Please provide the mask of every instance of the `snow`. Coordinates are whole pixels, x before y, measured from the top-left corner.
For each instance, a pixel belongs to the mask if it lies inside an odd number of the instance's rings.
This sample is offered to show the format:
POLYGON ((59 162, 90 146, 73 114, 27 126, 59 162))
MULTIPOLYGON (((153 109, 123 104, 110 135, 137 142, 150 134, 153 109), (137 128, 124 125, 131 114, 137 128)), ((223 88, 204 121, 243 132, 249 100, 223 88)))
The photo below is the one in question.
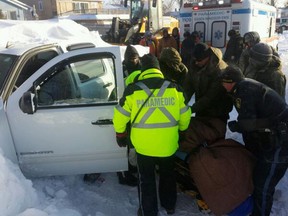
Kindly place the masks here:
MULTIPOLYGON (((40 178, 33 178, 29 179, 24 176, 18 166, 3 156, 2 150, 0 148, 0 215, 3 216, 117 216, 128 216, 136 215, 138 207, 138 199, 137 188, 125 186, 118 184, 118 179, 116 173, 103 173, 95 183, 89 184, 83 181, 83 175, 59 176, 40 178)), ((275 192, 273 210, 272 216, 284 216, 288 215, 288 172, 278 185, 275 192)), ((201 214, 198 209, 193 198, 186 194, 179 192, 175 216, 200 216, 201 214)), ((15 25, 7 22, 0 24, 0 36, 12 39, 6 36, 9 34, 4 29, 13 26, 13 32, 18 33, 23 32, 27 37, 27 43, 31 42, 29 35, 33 35, 33 40, 40 41, 45 41, 48 35, 43 35, 39 29, 35 28, 33 32, 28 32, 25 26, 17 30, 15 25)), ((281 56, 284 71, 288 76, 288 52, 282 52, 281 56)), ((236 133, 232 133, 228 131, 227 136, 242 142, 241 136, 236 133)), ((76 29, 68 31, 68 25, 65 28, 59 27, 58 30, 71 32, 76 31, 76 29)), ((231 119, 236 118, 236 113, 234 109, 230 115, 231 119)), ((86 30, 78 26, 80 33, 88 34, 86 30)), ((166 215, 164 210, 160 208, 160 216, 166 215)), ((56 37, 57 32, 50 31, 50 33, 56 37)), ((64 39, 63 32, 59 35, 64 39)))

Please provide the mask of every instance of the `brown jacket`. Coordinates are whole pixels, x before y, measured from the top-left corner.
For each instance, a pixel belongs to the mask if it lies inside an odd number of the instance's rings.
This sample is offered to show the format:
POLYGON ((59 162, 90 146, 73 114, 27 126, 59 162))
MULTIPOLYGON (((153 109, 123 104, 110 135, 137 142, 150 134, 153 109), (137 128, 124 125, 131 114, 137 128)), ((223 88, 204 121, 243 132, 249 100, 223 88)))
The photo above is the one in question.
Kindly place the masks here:
POLYGON ((229 213, 243 202, 253 191, 252 173, 254 161, 252 154, 241 144, 231 139, 226 140, 222 139, 206 147, 200 147, 197 152, 192 154, 189 159, 189 164, 190 174, 194 181, 201 195, 208 206, 215 215, 221 215, 229 213))
POLYGON ((158 44, 157 51, 158 52, 157 57, 160 58, 161 53, 164 48, 168 47, 172 47, 176 49, 177 51, 177 43, 175 39, 171 36, 170 35, 167 37, 163 37, 159 40, 158 44))

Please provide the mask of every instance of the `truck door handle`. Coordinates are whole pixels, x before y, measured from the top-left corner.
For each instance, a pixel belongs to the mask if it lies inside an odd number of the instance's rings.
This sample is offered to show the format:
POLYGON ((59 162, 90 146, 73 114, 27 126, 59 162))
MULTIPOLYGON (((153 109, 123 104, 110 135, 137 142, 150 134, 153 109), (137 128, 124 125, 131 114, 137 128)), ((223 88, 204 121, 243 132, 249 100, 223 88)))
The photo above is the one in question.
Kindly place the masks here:
POLYGON ((101 120, 92 121, 91 123, 93 125, 112 125, 113 123, 112 119, 103 119, 101 120))

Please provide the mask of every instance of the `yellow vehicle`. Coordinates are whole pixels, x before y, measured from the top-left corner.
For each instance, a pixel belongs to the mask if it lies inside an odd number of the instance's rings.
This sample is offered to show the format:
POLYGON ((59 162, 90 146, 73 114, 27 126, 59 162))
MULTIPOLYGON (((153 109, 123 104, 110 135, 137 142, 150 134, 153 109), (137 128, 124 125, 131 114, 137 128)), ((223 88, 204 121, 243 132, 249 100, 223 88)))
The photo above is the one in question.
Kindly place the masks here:
POLYGON ((163 28, 168 28, 171 34, 173 27, 178 27, 178 20, 172 17, 168 16, 163 16, 162 7, 162 0, 124 0, 124 7, 130 7, 130 20, 122 20, 118 17, 113 17, 111 29, 107 33, 106 37, 106 41, 111 43, 138 44, 145 31, 149 30, 153 33, 157 33, 157 38, 159 35, 159 31, 163 28))

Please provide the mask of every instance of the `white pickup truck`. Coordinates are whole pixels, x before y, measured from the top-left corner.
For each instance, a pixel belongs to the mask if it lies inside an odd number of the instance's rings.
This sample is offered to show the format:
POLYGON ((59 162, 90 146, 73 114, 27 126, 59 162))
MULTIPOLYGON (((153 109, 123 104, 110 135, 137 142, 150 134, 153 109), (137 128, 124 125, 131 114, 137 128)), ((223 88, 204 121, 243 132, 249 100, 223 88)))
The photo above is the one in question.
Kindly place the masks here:
POLYGON ((56 43, 48 44, 25 44, 17 43, 13 47, 0 47, 0 147, 3 151, 3 155, 19 165, 24 175, 29 176, 39 176, 77 174, 100 172, 112 172, 127 169, 127 157, 125 148, 119 148, 116 142, 112 122, 113 110, 123 92, 124 88, 120 46, 94 47, 94 43, 85 43, 65 45, 56 43))

